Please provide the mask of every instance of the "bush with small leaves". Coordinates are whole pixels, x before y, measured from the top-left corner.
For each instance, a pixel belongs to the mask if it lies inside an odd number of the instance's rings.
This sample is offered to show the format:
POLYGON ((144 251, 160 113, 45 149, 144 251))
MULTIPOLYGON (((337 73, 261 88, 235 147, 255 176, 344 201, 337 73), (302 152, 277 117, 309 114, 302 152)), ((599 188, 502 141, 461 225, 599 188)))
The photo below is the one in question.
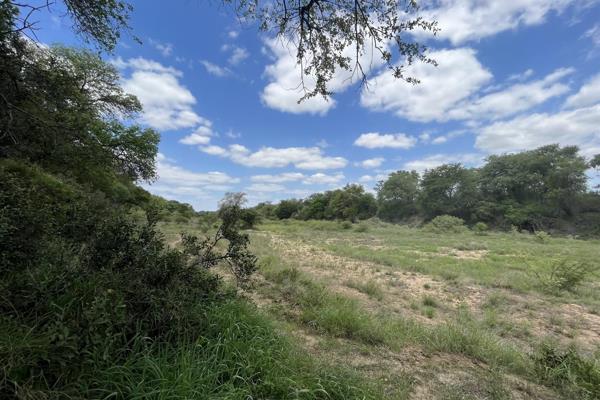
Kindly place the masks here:
POLYGON ((540 230, 535 232, 535 236, 536 240, 542 243, 547 243, 550 239, 550 234, 542 230, 540 230))
POLYGON ((489 230, 488 225, 483 222, 477 222, 473 227, 473 232, 474 232, 479 235, 486 235, 488 231, 489 230))
POLYGON ((577 261, 564 260, 554 261, 546 274, 536 273, 540 284, 542 288, 549 292, 570 291, 574 290, 585 278, 592 270, 592 266, 586 263, 577 261))
POLYGON ((342 229, 347 230, 351 229, 353 225, 350 221, 342 221, 340 225, 342 229))
POLYGON ((252 209, 242 209, 239 216, 241 223, 241 229, 254 229, 256 225, 260 222, 260 216, 256 210, 252 209))
POLYGON ((444 233, 461 233, 466 231, 465 221, 460 218, 448 215, 442 215, 436 217, 424 226, 424 229, 431 232, 443 234, 444 233))

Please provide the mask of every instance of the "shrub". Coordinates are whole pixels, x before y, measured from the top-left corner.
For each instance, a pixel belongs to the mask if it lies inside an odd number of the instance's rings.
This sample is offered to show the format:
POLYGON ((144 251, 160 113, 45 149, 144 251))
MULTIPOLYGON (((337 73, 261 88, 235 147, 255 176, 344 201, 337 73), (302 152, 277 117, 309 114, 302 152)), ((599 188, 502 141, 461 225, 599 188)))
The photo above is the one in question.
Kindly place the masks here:
POLYGON ((438 303, 436 299, 433 297, 429 295, 425 295, 423 298, 422 302, 424 306, 435 308, 438 307, 438 303))
POLYGON ((423 313, 427 318, 432 319, 435 317, 435 308, 430 306, 425 306, 423 310, 423 313))
POLYGON ((550 235, 546 232, 542 230, 539 230, 535 232, 535 239, 542 243, 546 243, 549 241, 550 237, 550 235))
POLYGON ((368 225, 363 223, 361 223, 357 225, 355 229, 356 232, 363 233, 368 231, 368 225))
POLYGON ((96 193, 90 195, 77 184, 65 182, 26 164, 0 162, 0 179, 9 191, 0 191, 0 248, 13 248, 10 253, 0 258, 0 354, 2 373, 0 380, 0 398, 12 398, 15 390, 25 385, 42 398, 51 388, 57 389, 90 375, 92 369, 108 368, 133 351, 132 345, 141 346, 155 342, 175 342, 184 338, 194 340, 199 328, 206 324, 201 309, 231 295, 208 269, 222 261, 228 263, 242 283, 254 269, 255 258, 247 249, 247 237, 236 230, 238 214, 235 207, 223 206, 220 211, 222 222, 216 236, 203 240, 185 236, 183 250, 169 249, 156 227, 158 215, 149 211, 144 222, 126 212, 127 208, 107 201, 96 193), (218 250, 221 240, 228 242, 225 252, 218 250), (22 337, 17 346, 5 338, 22 337))
POLYGON ((342 229, 347 230, 351 229, 353 225, 350 221, 342 221, 340 225, 342 229))
POLYGON ((181 224, 185 224, 189 222, 190 218, 186 215, 181 214, 177 214, 175 218, 175 222, 181 224))
POLYGON ((252 229, 259 223, 260 219, 258 212, 252 209, 244 209, 240 211, 241 229, 252 229))
POLYGON ((591 267, 587 263, 576 261, 562 260, 560 261, 556 261, 551 265, 548 273, 544 274, 536 274, 542 288, 549 292, 564 291, 572 291, 580 284, 591 271, 591 267))
POLYGON ((276 206, 275 210, 275 214, 278 219, 288 219, 293 217, 297 214, 301 207, 302 202, 299 200, 290 199, 292 200, 283 200, 276 206))
POLYGON ((463 232, 467 229, 464 224, 464 220, 460 218, 448 215, 442 215, 436 217, 424 226, 424 229, 436 233, 459 233, 463 232))
POLYGON ((473 230, 476 234, 483 235, 487 234, 487 233, 489 229, 487 225, 483 222, 478 222, 473 226, 473 230))

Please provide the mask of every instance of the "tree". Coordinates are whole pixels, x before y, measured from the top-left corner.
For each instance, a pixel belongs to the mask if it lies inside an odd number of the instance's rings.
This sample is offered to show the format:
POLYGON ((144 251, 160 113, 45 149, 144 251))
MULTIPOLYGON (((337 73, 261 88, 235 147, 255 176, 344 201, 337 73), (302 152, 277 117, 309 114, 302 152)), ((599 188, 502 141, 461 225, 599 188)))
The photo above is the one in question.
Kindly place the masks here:
POLYGON ((415 171, 398 171, 390 174, 386 180, 378 183, 376 189, 377 193, 378 211, 378 216, 384 220, 393 221, 398 221, 416 215, 418 212, 417 202, 420 191, 419 186, 419 174, 415 171))
POLYGON ((242 219, 244 212, 243 206, 246 202, 245 193, 226 193, 224 197, 220 202, 218 213, 221 223, 213 237, 208 237, 202 240, 190 235, 183 235, 183 244, 186 253, 192 256, 192 266, 197 266, 207 269, 212 267, 221 262, 226 262, 237 281, 240 285, 245 285, 255 270, 257 258, 248 250, 249 239, 248 235, 239 231, 240 226, 244 223, 242 219), (219 251, 218 245, 223 240, 227 241, 226 251, 219 251))
POLYGON ((332 192, 327 192, 323 193, 317 193, 313 194, 306 199, 303 203, 300 213, 299 218, 305 220, 313 219, 318 220, 325 219, 329 219, 328 212, 328 206, 331 200, 332 192))
POLYGON ((476 171, 467 169, 460 164, 447 164, 426 171, 423 175, 421 182, 421 192, 419 200, 420 205, 427 219, 446 214, 461 218, 469 221, 478 197, 476 182, 476 171))
POLYGON ((326 213, 332 219, 348 220, 353 221, 367 219, 372 217, 376 214, 377 208, 376 202, 372 194, 366 193, 362 185, 352 184, 348 184, 343 189, 339 189, 331 192, 331 196, 326 213))
POLYGON ((269 219, 273 219, 277 218, 275 214, 276 208, 276 206, 269 202, 261 202, 254 207, 254 210, 258 213, 259 217, 260 218, 269 219))
POLYGON ((490 201, 506 204, 512 203, 514 208, 519 208, 523 210, 527 207, 537 210, 536 212, 548 216, 572 215, 572 208, 575 198, 580 194, 585 192, 587 179, 584 171, 589 167, 584 158, 578 155, 578 148, 574 146, 561 147, 557 145, 548 145, 534 150, 513 154, 509 154, 489 157, 485 166, 481 168, 479 179, 483 196, 490 201))
MULTIPOLYGON (((401 2, 397 0, 374 1, 358 0, 278 0, 270 2, 261 2, 257 0, 244 0, 237 3, 237 10, 243 17, 258 21, 261 30, 275 33, 278 39, 294 46, 296 50, 296 57, 302 73, 301 86, 305 92, 303 99, 318 95, 326 98, 332 93, 327 85, 339 70, 349 71, 352 77, 365 83, 367 79, 370 64, 382 62, 391 70, 396 78, 412 83, 418 83, 417 78, 405 76, 405 66, 412 64, 416 60, 427 63, 436 64, 431 58, 427 57, 425 46, 417 42, 408 41, 409 32, 417 29, 435 34, 438 30, 436 22, 426 20, 416 15, 419 8, 416 0, 401 2), (304 76, 309 76, 313 84, 311 88, 307 85, 304 76)), ((224 0, 228 3, 233 0, 224 0)))
MULTIPOLYGON (((102 50, 112 51, 120 38, 121 32, 130 30, 128 23, 129 17, 133 7, 125 1, 119 0, 63 0, 67 13, 71 20, 73 30, 83 38, 86 42, 94 44, 102 50)), ((32 20, 36 12, 44 9, 48 10, 59 2, 53 0, 49 0, 39 3, 29 3, 23 1, 5 0, 0 7, 6 12, 21 11, 14 18, 12 26, 4 26, 1 33, 20 33, 35 37, 36 22, 32 20)))
POLYGON ((101 186, 112 177, 122 177, 125 181, 152 180, 155 173, 155 158, 159 137, 157 132, 134 125, 126 126, 118 120, 123 116, 134 117, 141 109, 139 101, 133 96, 125 93, 119 83, 119 75, 115 68, 91 52, 60 47, 43 48, 36 46, 14 34, 10 41, 0 41, 0 103, 4 103, 0 111, 0 156, 21 158, 43 166, 49 170, 69 174, 80 181, 101 186))
POLYGON ((293 217, 300 210, 302 203, 298 200, 293 199, 289 200, 283 200, 276 206, 275 214, 278 219, 288 219, 293 217))
POLYGON ((590 160, 589 165, 592 168, 600 168, 600 154, 597 154, 590 160))
MULTIPOLYGON (((591 159, 589 163, 589 167, 592 168, 599 170, 600 170, 600 154, 597 154, 591 159)), ((596 185, 597 190, 599 187, 600 189, 600 184, 598 185, 596 185)))

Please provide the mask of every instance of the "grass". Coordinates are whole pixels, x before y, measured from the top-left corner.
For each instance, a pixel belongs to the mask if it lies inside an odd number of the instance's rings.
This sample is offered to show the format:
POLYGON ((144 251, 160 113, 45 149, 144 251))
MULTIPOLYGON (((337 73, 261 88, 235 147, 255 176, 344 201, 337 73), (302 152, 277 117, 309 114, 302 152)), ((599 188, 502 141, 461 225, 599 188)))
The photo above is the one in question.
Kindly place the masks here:
MULTIPOLYGON (((274 324, 247 302, 238 298, 204 310, 207 323, 202 332, 201 339, 195 342, 159 343, 140 345, 133 344, 131 353, 124 361, 94 365, 93 361, 97 355, 91 353, 89 369, 76 382, 56 393, 57 398, 75 395, 80 398, 169 399, 228 399, 261 398, 296 399, 376 399, 384 397, 381 388, 376 384, 368 382, 351 370, 329 365, 307 356, 300 348, 278 333, 274 324)), ((24 386, 19 390, 24 398, 36 398, 42 395, 33 387, 24 386)), ((14 340, 2 334, 0 338, 0 358, 14 340)), ((9 367, 10 360, 2 359, 4 368, 9 367)), ((34 345, 35 341, 29 340, 29 345, 34 345)))
MULTIPOLYGON (((569 357, 564 343, 554 343, 551 350, 565 362, 556 366, 540 355, 539 343, 546 340, 528 319, 542 318, 544 307, 577 304, 592 312, 600 309, 599 277, 595 269, 570 290, 547 291, 538 278, 552 273, 556 260, 569 259, 591 266, 600 255, 600 242, 548 236, 544 242, 529 234, 487 232, 483 235, 468 231, 447 235, 378 222, 362 222, 359 229, 347 229, 338 223, 321 221, 267 221, 251 234, 253 250, 259 257, 259 284, 252 291, 269 300, 263 308, 267 315, 256 312, 284 336, 276 347, 284 352, 272 354, 274 369, 280 369, 281 375, 292 376, 286 396, 278 374, 267 367, 261 372, 267 379, 271 392, 241 383, 242 389, 228 381, 230 391, 212 392, 214 398, 236 397, 230 393, 265 398, 321 398, 356 397, 366 393, 365 398, 407 398, 425 381, 431 399, 509 399, 521 388, 510 375, 522 378, 535 398, 593 398, 600 354, 573 352, 569 357), (399 371, 393 371, 385 359, 393 354, 393 359, 414 351, 432 359, 417 369, 409 363, 399 371), (461 301, 464 291, 474 288, 479 294, 476 306, 461 301), (415 286, 408 284, 413 276, 426 276, 437 282, 425 281, 415 286), (370 276, 362 270, 354 271, 362 262, 373 263, 370 276), (270 238, 272 234, 283 240, 282 248, 275 248, 270 238), (309 347, 296 345, 299 336, 308 335, 309 347), (343 287, 353 289, 376 301, 368 301, 343 287), (448 374, 456 374, 451 383, 438 379, 448 374), (294 243, 304 243, 306 248, 294 249, 294 243), (310 375, 311 368, 319 368, 321 373, 310 375), (435 357, 449 358, 440 364, 435 357), (351 260, 354 264, 345 265, 343 260, 351 260), (453 295, 459 302, 447 300, 453 295), (323 257, 325 253, 339 258, 323 257)), ((234 349, 233 359, 242 357, 242 370, 224 373, 246 383, 253 381, 252 367, 267 363, 266 359, 243 358, 249 346, 261 354, 270 354, 268 350, 248 337, 243 337, 251 345, 234 349)), ((145 373, 143 382, 159 382, 161 374, 171 376, 169 371, 177 370, 177 357, 170 357, 172 364, 145 373)), ((566 331, 574 322, 549 312, 546 320, 557 331, 566 331)), ((186 350, 180 355, 183 363, 198 365, 186 350)), ((166 231, 173 235, 182 228, 172 224, 165 224, 166 231)), ((198 381, 205 379, 184 372, 182 376, 198 381)), ((274 332, 258 333, 269 338, 274 332)))
MULTIPOLYGON (((537 276, 547 274, 552 266, 562 260, 577 260, 584 264, 597 265, 600 258, 600 240, 575 240, 571 238, 550 237, 543 243, 532 234, 490 232, 484 237, 469 231, 447 235, 431 233, 424 230, 378 222, 369 223, 368 233, 359 237, 356 233, 337 228, 337 223, 326 221, 288 221, 284 224, 277 222, 266 222, 261 229, 305 241, 337 255, 380 264, 394 269, 417 272, 452 281, 459 281, 491 287, 509 288, 521 292, 546 292, 537 276), (485 257, 475 258, 460 258, 451 254, 447 249, 474 251, 487 250, 485 257), (330 240, 332 235, 327 232, 335 232, 335 240, 330 240), (376 251, 372 248, 371 243, 378 246, 376 251)), ((600 281, 600 275, 597 267, 582 284, 575 295, 561 294, 567 298, 595 308, 600 307, 600 291, 593 284, 600 281)))
MULTIPOLYGON (((568 399, 574 393, 592 396, 581 389, 590 386, 595 390, 595 375, 599 370, 600 353, 574 352, 582 362, 570 369, 563 387, 540 375, 535 348, 545 339, 529 320, 542 318, 562 333, 565 340, 577 340, 576 336, 562 329, 573 324, 550 312, 544 317, 545 307, 559 307, 563 304, 578 304, 592 314, 600 308, 600 278, 594 269, 569 290, 547 291, 540 283, 539 277, 552 273, 556 260, 569 259, 591 266, 600 255, 600 242, 548 236, 543 243, 535 236, 526 234, 489 232, 484 236, 468 231, 447 235, 377 222, 362 222, 369 227, 364 233, 340 228, 339 224, 322 221, 265 222, 260 228, 262 234, 253 236, 253 246, 262 261, 260 274, 267 280, 258 290, 278 304, 269 310, 274 318, 290 324, 292 330, 308 330, 323 343, 332 340, 346 340, 351 342, 338 342, 322 350, 337 357, 363 357, 383 347, 398 355, 417 347, 426 354, 445 354, 463 357, 486 367, 467 372, 474 378, 452 384, 438 383, 430 398, 479 398, 502 399, 514 397, 510 391, 515 379, 505 377, 507 373, 522 377, 531 387, 532 393, 558 393, 568 399), (440 284, 421 283, 413 294, 405 282, 415 273, 432 278, 440 284), (448 302, 446 296, 453 296, 460 300, 463 292, 477 287, 477 304, 448 302), (355 267, 358 262, 367 262, 356 273, 366 278, 338 280, 355 267), (377 301, 369 303, 343 290, 343 286, 350 287, 377 301), (284 248, 277 250, 269 240, 270 234, 286 240, 284 248), (306 250, 286 251, 294 243, 306 244, 306 250), (322 251, 339 259, 323 257, 322 251), (364 268, 369 268, 373 276, 369 277, 364 268), (360 343, 359 349, 347 343, 360 343), (536 389, 536 385, 544 385, 544 389, 536 389)), ((431 373, 435 382, 437 365, 429 365, 416 374, 431 373)), ((559 354, 564 354, 565 342, 552 347, 559 354)), ((450 374, 456 369, 450 364, 450 374)), ((544 334, 555 334, 551 329, 544 334)))
POLYGON ((429 295, 425 295, 422 302, 424 306, 433 308, 437 308, 438 307, 438 303, 436 299, 429 295))
POLYGON ((380 286, 375 281, 371 280, 364 282, 360 282, 352 280, 347 283, 347 286, 357 290, 362 293, 367 294, 370 298, 382 301, 384 297, 384 293, 380 286))
MULTIPOLYGON (((525 371, 528 367, 527 362, 518 351, 508 344, 500 342, 499 338, 486 331, 473 319, 467 317, 468 313, 463 312, 460 323, 432 327, 423 325, 412 319, 400 318, 391 318, 386 315, 374 315, 366 311, 357 300, 329 291, 326 285, 317 283, 309 277, 299 272, 295 280, 282 285, 280 280, 272 278, 284 275, 289 275, 289 271, 298 269, 274 255, 269 249, 263 247, 263 251, 270 251, 268 264, 262 264, 263 274, 275 284, 273 296, 279 296, 286 299, 289 307, 296 307, 296 312, 285 313, 280 310, 279 314, 307 328, 336 337, 360 341, 366 344, 384 345, 399 352, 408 345, 419 345, 430 351, 445 351, 458 354, 465 354, 494 365, 505 367, 513 371, 525 371)), ((424 296, 423 305, 434 311, 438 304, 431 296, 424 296)))

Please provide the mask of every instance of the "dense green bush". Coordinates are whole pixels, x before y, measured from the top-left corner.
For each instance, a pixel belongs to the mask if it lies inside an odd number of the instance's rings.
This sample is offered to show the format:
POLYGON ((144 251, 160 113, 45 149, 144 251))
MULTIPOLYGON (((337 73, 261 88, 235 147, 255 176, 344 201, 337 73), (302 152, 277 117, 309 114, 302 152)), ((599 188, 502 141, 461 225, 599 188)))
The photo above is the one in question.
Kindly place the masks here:
POLYGON ((550 239, 550 235, 546 232, 542 230, 539 230, 534 233, 536 240, 542 243, 547 243, 550 239))
POLYGON ((288 219, 294 217, 300 209, 302 204, 300 200, 296 200, 292 199, 293 200, 283 200, 277 205, 275 210, 275 214, 278 219, 288 219))
POLYGON ((124 208, 106 201, 102 196, 90 195, 75 183, 66 183, 32 166, 14 161, 4 160, 0 165, 0 178, 8 190, 0 190, 0 247, 12 251, 3 251, 0 267, 0 325, 8 329, 2 333, 30 338, 17 348, 0 347, 0 364, 4 365, 0 393, 8 395, 25 383, 32 390, 44 390, 76 381, 91 368, 107 367, 125 357, 139 337, 149 341, 173 342, 183 339, 194 340, 200 327, 207 322, 197 310, 229 295, 222 289, 218 279, 207 270, 219 262, 227 262, 242 282, 254 270, 255 258, 247 250, 248 237, 237 232, 239 210, 228 204, 221 208, 222 223, 218 236, 203 241, 185 236, 183 251, 169 248, 155 228, 155 220, 151 214, 143 224, 128 216, 124 208), (223 239, 228 242, 227 251, 217 251, 217 245, 223 239))
POLYGON ((242 209, 240 216, 240 220, 242 224, 242 229, 253 229, 260 221, 260 216, 258 212, 252 209, 242 209))
POLYGON ((342 221, 340 225, 342 229, 347 230, 351 229, 353 225, 352 224, 351 222, 347 221, 342 221))
POLYGON ((472 228, 474 232, 480 235, 484 235, 488 232, 489 228, 488 225, 483 222, 477 222, 472 228))
POLYGON ((440 233, 460 233, 466 231, 466 227, 463 220, 457 217, 452 216, 448 215, 442 215, 434 218, 422 228, 431 232, 440 233))

